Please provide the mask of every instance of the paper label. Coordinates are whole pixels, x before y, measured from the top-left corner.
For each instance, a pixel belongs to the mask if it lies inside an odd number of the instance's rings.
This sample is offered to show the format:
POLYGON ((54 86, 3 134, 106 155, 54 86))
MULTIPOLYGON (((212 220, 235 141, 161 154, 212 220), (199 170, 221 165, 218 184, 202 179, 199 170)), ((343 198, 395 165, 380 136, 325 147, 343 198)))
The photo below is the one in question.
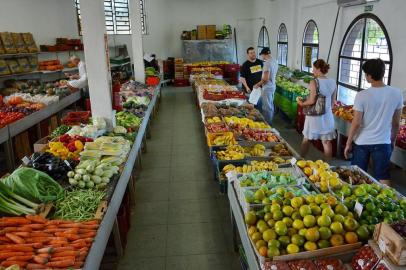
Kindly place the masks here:
POLYGON ((363 205, 357 201, 356 201, 354 209, 358 216, 360 217, 362 213, 363 209, 363 205))
POLYGON ((71 167, 69 162, 66 160, 64 160, 64 162, 72 171, 72 167, 71 167))
POLYGON ((386 245, 383 239, 379 239, 378 242, 379 249, 385 254, 386 250, 386 245))
POLYGON ((297 179, 297 184, 299 185, 303 185, 305 182, 306 181, 305 178, 302 177, 302 178, 297 179))
POLYGON ((237 180, 237 173, 234 171, 228 171, 230 172, 226 173, 226 178, 227 176, 228 181, 232 182, 237 180))
POLYGON ((290 161, 290 162, 292 166, 296 164, 297 163, 297 159, 294 157, 292 157, 290 161))
POLYGON ((30 161, 30 159, 26 156, 22 158, 22 162, 26 165, 28 165, 30 161))

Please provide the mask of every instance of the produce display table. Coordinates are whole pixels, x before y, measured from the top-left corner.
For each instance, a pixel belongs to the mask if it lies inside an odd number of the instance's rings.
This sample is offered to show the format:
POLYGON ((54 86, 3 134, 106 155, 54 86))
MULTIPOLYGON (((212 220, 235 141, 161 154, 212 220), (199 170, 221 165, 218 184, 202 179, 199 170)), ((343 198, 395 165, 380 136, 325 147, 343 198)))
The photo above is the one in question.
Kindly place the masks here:
POLYGON ((401 148, 397 146, 396 145, 392 153, 391 162, 405 170, 406 170, 406 150, 401 148))
MULTIPOLYGON (((103 258, 105 248, 109 239, 110 233, 112 230, 116 241, 117 237, 119 238, 117 227, 117 222, 116 217, 126 189, 132 174, 135 162, 140 153, 142 144, 150 119, 161 93, 160 84, 156 90, 146 112, 136 138, 122 172, 110 201, 106 212, 100 224, 98 231, 84 265, 83 269, 98 269, 103 258)), ((116 250, 119 255, 121 250, 116 250)), ((118 245, 116 245, 116 249, 118 249, 118 245)))
POLYGON ((233 227, 233 236, 235 241, 237 234, 239 234, 247 259, 249 270, 260 270, 259 263, 257 259, 251 244, 247 233, 246 232, 246 226, 244 222, 244 216, 241 208, 239 204, 235 190, 233 185, 231 181, 228 181, 228 191, 227 195, 229 200, 230 206, 230 210, 233 227))

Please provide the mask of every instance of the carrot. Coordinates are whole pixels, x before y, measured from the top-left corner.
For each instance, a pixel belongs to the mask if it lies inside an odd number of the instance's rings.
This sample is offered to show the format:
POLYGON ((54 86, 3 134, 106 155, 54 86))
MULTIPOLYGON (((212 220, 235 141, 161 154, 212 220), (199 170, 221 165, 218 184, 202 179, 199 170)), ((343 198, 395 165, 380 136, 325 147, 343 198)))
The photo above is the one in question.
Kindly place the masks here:
POLYGON ((95 237, 97 233, 98 232, 94 231, 92 232, 91 232, 80 234, 79 235, 80 238, 84 238, 95 237))
POLYGON ((48 228, 43 231, 45 233, 49 233, 53 234, 57 232, 63 232, 66 230, 64 229, 52 228, 48 228))
POLYGON ((8 245, 1 245, 0 248, 3 251, 8 250, 12 251, 27 252, 31 252, 33 251, 33 247, 32 246, 20 245, 16 245, 10 244, 8 245))
POLYGON ((48 262, 48 258, 46 258, 39 256, 34 256, 33 261, 39 264, 46 264, 48 262))
POLYGON ((55 235, 56 236, 65 238, 71 241, 77 240, 80 238, 77 235, 73 234, 69 234, 62 232, 56 232, 55 235))
POLYGON ((89 251, 79 251, 79 256, 87 256, 88 252, 89 251))
POLYGON ((15 232, 14 234, 21 237, 29 237, 31 233, 29 232, 15 232))
POLYGON ((26 254, 23 252, 4 252, 2 249, 2 252, 0 254, 0 260, 6 259, 10 257, 17 256, 21 256, 26 254))
POLYGON ((79 242, 81 243, 72 244, 70 245, 77 249, 79 249, 84 247, 88 247, 91 245, 86 243, 86 242, 79 242))
POLYGON ((30 236, 33 237, 53 237, 53 235, 48 233, 42 232, 31 232, 30 236))
POLYGON ((52 262, 58 261, 71 260, 75 260, 75 256, 68 256, 64 257, 53 257, 49 260, 52 262))
POLYGON ((0 227, 6 227, 19 225, 30 224, 31 222, 31 221, 22 217, 5 217, 0 219, 0 227))
POLYGON ((48 259, 50 258, 50 255, 47 253, 38 253, 36 256, 42 257, 48 259))
POLYGON ((85 261, 87 256, 88 255, 84 255, 80 256, 77 256, 75 261, 85 261))
POLYGON ((84 263, 84 261, 75 261, 75 263, 72 267, 72 268, 77 269, 81 269, 84 263))
POLYGON ((22 255, 18 256, 14 256, 6 259, 8 261, 28 261, 32 259, 34 257, 31 255, 22 255))
POLYGON ((27 219, 33 222, 38 223, 43 223, 43 224, 47 222, 47 219, 44 218, 38 215, 27 215, 26 218, 27 219))
POLYGON ((75 264, 75 261, 73 260, 68 259, 68 260, 61 261, 49 262, 45 265, 49 267, 53 267, 60 268, 67 267, 71 266, 75 264))
POLYGON ((78 234, 84 234, 92 232, 96 232, 98 230, 94 229, 79 229, 78 234))
POLYGON ((63 246, 68 244, 68 242, 66 241, 52 241, 50 242, 49 243, 49 244, 55 247, 58 246, 63 246))
POLYGON ((54 238, 50 237, 32 237, 30 238, 29 238, 26 240, 30 243, 42 243, 51 241, 54 238))
POLYGON ((68 247, 62 247, 54 248, 54 252, 57 253, 63 252, 66 251, 74 251, 75 249, 75 248, 71 246, 66 246, 68 247))
POLYGON ((18 265, 22 268, 24 268, 27 264, 27 262, 23 261, 4 261, 0 264, 2 265, 0 266, 7 267, 14 265, 18 265))
POLYGON ((34 270, 39 269, 43 270, 47 268, 47 266, 46 265, 38 264, 30 263, 26 265, 27 270, 34 270))
POLYGON ((99 224, 99 220, 95 219, 93 220, 92 220, 81 222, 81 224, 88 225, 99 224))
POLYGON ((74 256, 78 255, 80 253, 77 251, 72 250, 70 251, 64 251, 56 253, 53 254, 52 257, 59 257, 74 256))
POLYGON ((50 253, 54 252, 54 248, 50 247, 45 247, 43 248, 37 249, 37 253, 50 253))
POLYGON ((6 237, 9 238, 9 239, 17 244, 24 244, 25 242, 26 241, 22 238, 14 234, 10 233, 6 233, 6 237))
POLYGON ((10 242, 12 241, 8 238, 4 236, 0 236, 0 241, 9 242, 10 242))
POLYGON ((100 226, 98 224, 84 225, 85 224, 75 223, 67 223, 65 224, 60 224, 59 228, 72 228, 89 229, 96 229, 100 226))
POLYGON ((44 224, 27 224, 29 225, 24 225, 23 228, 38 230, 43 230, 44 228, 44 224))
POLYGON ((79 232, 79 228, 72 228, 70 229, 65 229, 63 233, 66 234, 78 234, 79 232))

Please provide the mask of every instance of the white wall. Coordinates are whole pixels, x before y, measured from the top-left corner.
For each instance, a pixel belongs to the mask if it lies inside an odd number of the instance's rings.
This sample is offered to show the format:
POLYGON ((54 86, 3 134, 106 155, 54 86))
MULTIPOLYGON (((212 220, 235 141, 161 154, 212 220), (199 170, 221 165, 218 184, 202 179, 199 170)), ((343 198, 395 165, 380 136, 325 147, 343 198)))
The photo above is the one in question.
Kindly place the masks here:
MULTIPOLYGON (((335 19, 338 7, 335 0, 278 0, 271 2, 268 0, 255 0, 254 7, 254 11, 257 15, 266 16, 268 29, 270 36, 271 48, 273 53, 277 54, 276 43, 276 39, 280 23, 285 23, 287 27, 289 40, 288 65, 293 68, 300 68, 301 60, 302 39, 305 26, 308 20, 312 19, 316 22, 319 29, 320 41, 320 47, 319 58, 327 58, 334 26, 335 19)), ((401 88, 406 88, 406 76, 403 75, 406 68, 406 50, 403 49, 406 42, 406 33, 401 26, 406 25, 406 18, 403 11, 406 10, 406 1, 402 0, 381 0, 377 3, 374 3, 373 14, 377 15, 383 23, 387 29, 392 46, 393 54, 392 85, 401 88)), ((351 23, 356 17, 364 12, 364 6, 342 8, 341 10, 329 61, 331 65, 330 77, 337 78, 338 56, 341 44, 347 29, 351 23)), ((252 30, 259 33, 259 27, 252 30)))

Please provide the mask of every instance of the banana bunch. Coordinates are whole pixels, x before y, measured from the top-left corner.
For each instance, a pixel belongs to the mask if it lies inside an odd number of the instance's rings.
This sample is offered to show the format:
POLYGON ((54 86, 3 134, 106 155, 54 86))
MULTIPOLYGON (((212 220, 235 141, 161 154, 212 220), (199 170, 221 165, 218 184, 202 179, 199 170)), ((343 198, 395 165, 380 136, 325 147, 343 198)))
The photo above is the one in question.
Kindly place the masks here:
POLYGON ((215 146, 232 145, 236 144, 233 133, 229 132, 224 135, 217 136, 213 141, 213 143, 215 146))
POLYGON ((264 145, 260 144, 257 144, 248 150, 250 151, 246 151, 250 156, 255 157, 261 157, 265 156, 265 151, 266 149, 264 145))
POLYGON ((231 171, 233 171, 237 168, 232 164, 227 164, 229 165, 224 166, 222 170, 222 172, 224 175, 231 171))
POLYGON ((271 161, 251 161, 250 164, 245 164, 241 166, 236 167, 230 164, 225 166, 222 171, 224 175, 230 171, 232 170, 236 170, 238 174, 239 173, 248 173, 258 171, 274 171, 278 169, 278 165, 275 163, 271 161))
POLYGON ((218 151, 216 153, 217 159, 220 160, 237 160, 244 159, 245 157, 245 151, 243 147, 239 145, 231 145, 227 147, 226 150, 218 151))
POLYGON ((290 162, 290 160, 288 159, 284 160, 286 159, 277 156, 277 157, 272 158, 272 161, 278 164, 284 164, 290 162))
POLYGON ((206 119, 207 124, 220 123, 222 122, 221 118, 216 116, 215 117, 209 118, 206 119))

